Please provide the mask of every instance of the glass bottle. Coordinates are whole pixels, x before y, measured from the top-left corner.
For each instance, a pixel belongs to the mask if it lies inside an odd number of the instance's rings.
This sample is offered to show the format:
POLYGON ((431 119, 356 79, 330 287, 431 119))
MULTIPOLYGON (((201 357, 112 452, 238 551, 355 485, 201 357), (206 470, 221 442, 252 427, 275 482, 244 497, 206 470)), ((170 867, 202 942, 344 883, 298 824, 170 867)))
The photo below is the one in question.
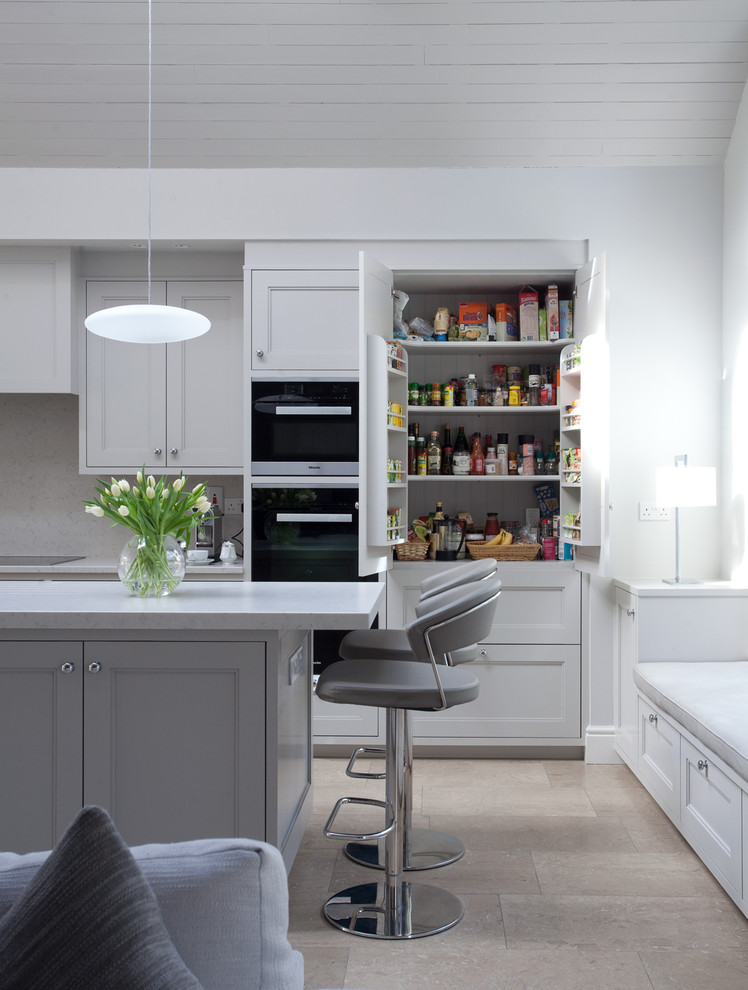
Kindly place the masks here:
POLYGON ((508 465, 508 456, 509 452, 508 443, 508 434, 504 433, 497 434, 496 443, 497 469, 497 474, 506 476, 509 472, 508 465))
POLYGON ((431 431, 426 453, 427 461, 427 474, 432 475, 437 475, 441 473, 442 459, 442 448, 438 431, 431 431))
POLYGON ((484 536, 486 540, 488 540, 497 535, 499 531, 498 514, 495 512, 488 512, 484 530, 484 536))
POLYGON ((452 473, 455 475, 469 475, 471 463, 470 451, 464 429, 464 427, 460 426, 458 432, 453 451, 453 466, 452 473))
POLYGON ((495 449, 493 445, 488 445, 484 465, 484 472, 486 476, 490 475, 494 476, 498 474, 498 461, 495 449))
POLYGON ((424 437, 418 436, 416 439, 416 471, 417 475, 427 475, 426 441, 424 437))
POLYGON ((446 475, 452 474, 453 452, 451 437, 451 429, 450 424, 446 423, 444 427, 444 441, 442 451, 442 461, 441 474, 446 475))
POLYGON ((465 380, 465 406, 476 406, 478 403, 478 385, 476 377, 474 373, 470 373, 465 380))
POLYGON ((417 471, 416 460, 416 439, 414 435, 408 435, 408 452, 407 471, 408 475, 416 475, 417 471))
POLYGON ((472 444, 472 448, 470 456, 470 475, 483 475, 485 470, 485 461, 479 433, 473 434, 472 444))

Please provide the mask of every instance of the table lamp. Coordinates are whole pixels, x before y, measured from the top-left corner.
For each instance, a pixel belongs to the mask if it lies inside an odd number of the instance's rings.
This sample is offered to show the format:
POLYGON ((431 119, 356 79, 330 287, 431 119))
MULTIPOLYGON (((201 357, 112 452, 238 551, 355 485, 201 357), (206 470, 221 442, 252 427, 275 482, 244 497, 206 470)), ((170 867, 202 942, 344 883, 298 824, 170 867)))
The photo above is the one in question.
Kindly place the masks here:
POLYGON ((661 506, 673 506, 675 510, 675 579, 664 579, 664 583, 673 584, 700 584, 702 581, 682 579, 680 575, 680 561, 679 508, 684 507, 712 506, 717 504, 716 493, 716 469, 712 467, 696 467, 687 465, 687 455, 675 455, 673 466, 656 468, 656 503, 661 506))

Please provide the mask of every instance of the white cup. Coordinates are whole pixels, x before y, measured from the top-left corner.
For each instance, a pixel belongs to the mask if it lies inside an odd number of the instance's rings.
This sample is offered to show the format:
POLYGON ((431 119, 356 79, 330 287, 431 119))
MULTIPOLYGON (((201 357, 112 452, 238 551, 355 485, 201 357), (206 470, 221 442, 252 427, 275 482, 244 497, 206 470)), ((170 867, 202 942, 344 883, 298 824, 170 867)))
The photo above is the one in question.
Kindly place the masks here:
POLYGON ((206 549, 189 549, 187 552, 187 561, 192 562, 207 561, 209 551, 206 549))

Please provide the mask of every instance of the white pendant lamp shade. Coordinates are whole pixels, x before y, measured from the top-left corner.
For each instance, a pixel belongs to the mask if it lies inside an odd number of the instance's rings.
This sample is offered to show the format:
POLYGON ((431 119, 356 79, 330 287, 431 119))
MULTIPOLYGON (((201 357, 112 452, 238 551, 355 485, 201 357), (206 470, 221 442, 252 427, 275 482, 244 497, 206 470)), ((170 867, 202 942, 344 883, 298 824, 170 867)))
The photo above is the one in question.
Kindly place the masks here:
POLYGON ((210 321, 202 314, 178 307, 153 304, 135 304, 107 308, 89 315, 85 320, 85 326, 91 332, 99 336, 122 342, 154 344, 179 342, 200 336, 210 330, 210 321))

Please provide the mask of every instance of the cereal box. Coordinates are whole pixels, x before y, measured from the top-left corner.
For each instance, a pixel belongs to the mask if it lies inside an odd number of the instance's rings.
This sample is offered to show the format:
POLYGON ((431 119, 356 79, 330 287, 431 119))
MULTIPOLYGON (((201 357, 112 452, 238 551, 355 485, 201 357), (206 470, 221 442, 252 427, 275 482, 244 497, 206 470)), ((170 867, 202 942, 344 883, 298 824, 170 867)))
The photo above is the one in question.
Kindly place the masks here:
POLYGON ((538 293, 531 287, 525 287, 519 294, 519 320, 521 340, 539 340, 539 300, 538 293))
POLYGON ((498 303, 496 306, 496 341, 514 341, 518 340, 517 314, 514 306, 504 303, 498 303))
POLYGON ((486 340, 488 336, 488 306, 486 302, 459 303, 459 340, 486 340))
POLYGON ((559 313, 560 339, 573 339, 573 300, 559 300, 559 313))
POLYGON ((548 286, 546 297, 547 323, 547 332, 549 341, 554 341, 559 339, 560 332, 559 319, 559 301, 558 286, 554 284, 548 286))

